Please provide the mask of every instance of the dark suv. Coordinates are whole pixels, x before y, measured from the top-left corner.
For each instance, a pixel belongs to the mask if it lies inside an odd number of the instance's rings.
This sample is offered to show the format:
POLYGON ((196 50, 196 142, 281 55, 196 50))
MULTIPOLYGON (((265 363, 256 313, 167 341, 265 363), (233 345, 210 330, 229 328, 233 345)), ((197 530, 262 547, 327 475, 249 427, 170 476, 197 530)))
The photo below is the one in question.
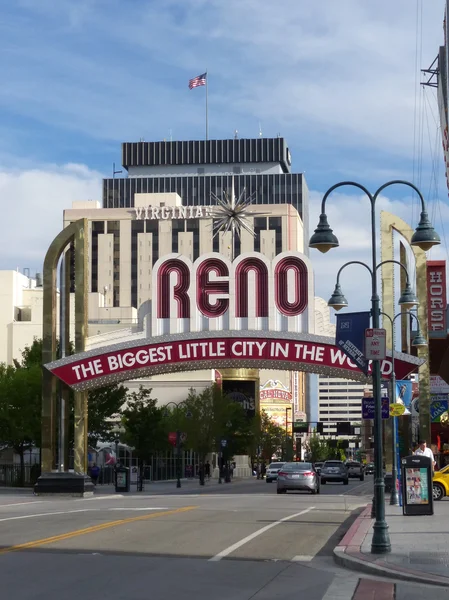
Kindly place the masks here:
POLYGON ((334 460, 327 460, 322 467, 320 475, 321 475, 321 483, 325 484, 332 481, 342 482, 344 485, 348 485, 349 481, 348 475, 348 471, 346 465, 342 461, 334 460))
POLYGON ((359 462, 351 461, 347 461, 346 466, 348 470, 348 477, 353 478, 358 478, 361 480, 359 481, 364 481, 364 466, 359 462))

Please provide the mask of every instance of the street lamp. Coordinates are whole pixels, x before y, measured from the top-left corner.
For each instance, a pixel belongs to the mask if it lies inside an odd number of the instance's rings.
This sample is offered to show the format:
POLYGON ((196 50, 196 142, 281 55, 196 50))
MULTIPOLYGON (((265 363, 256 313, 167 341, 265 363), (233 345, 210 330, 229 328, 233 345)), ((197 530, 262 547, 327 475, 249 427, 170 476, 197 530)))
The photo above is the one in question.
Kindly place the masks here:
MULTIPOLYGON (((223 449, 222 451, 223 445, 222 447, 223 438, 220 438, 219 442, 218 461, 218 472, 219 470, 218 483, 222 485, 222 468, 225 475, 224 480, 225 478, 225 482, 230 482, 227 472, 223 465, 223 449)), ((231 421, 227 421, 226 426, 227 429, 231 429, 232 425, 231 421)))
MULTIPOLYGON (((419 347, 426 346, 427 342, 421 332, 419 320, 413 313, 399 313, 392 318, 387 313, 381 312, 381 314, 389 320, 391 324, 392 336, 392 371, 390 380, 391 388, 391 398, 394 404, 396 397, 396 386, 395 363, 395 330, 394 323, 396 319, 406 314, 408 314, 416 320, 417 324, 417 333, 412 342, 413 347, 419 347)), ((397 421, 398 417, 394 416, 392 418, 392 486, 390 498, 390 505, 399 506, 399 496, 396 484, 398 476, 398 467, 396 446, 396 442, 398 422, 397 421)))
MULTIPOLYGON (((176 432, 176 466, 177 480, 176 487, 181 489, 181 432, 178 426, 176 432)), ((168 416, 169 412, 167 408, 170 405, 174 405, 177 410, 182 403, 183 405, 183 401, 178 403, 173 401, 169 401, 165 406, 164 416, 168 416)), ((186 413, 186 417, 189 418, 189 413, 186 413)), ((177 423, 179 423, 178 416, 176 418, 177 423)))
POLYGON ((286 413, 285 432, 285 459, 287 462, 289 458, 288 441, 288 413, 293 409, 290 407, 286 407, 286 413))
MULTIPOLYGON (((321 206, 321 213, 318 226, 309 242, 309 246, 324 252, 339 246, 339 242, 329 225, 325 209, 327 198, 334 190, 343 186, 351 186, 360 189, 369 198, 371 206, 372 266, 371 272, 372 286, 371 310, 373 322, 373 328, 379 328, 380 302, 377 289, 376 265, 377 261, 377 250, 375 208, 377 198, 384 189, 394 184, 402 184, 412 188, 419 196, 421 203, 421 214, 420 221, 411 240, 411 246, 417 246, 426 251, 441 242, 429 219, 423 196, 417 187, 412 183, 401 180, 394 180, 382 185, 373 195, 362 185, 352 181, 338 183, 331 187, 324 195, 321 206)), ((380 360, 373 360, 372 374, 373 378, 373 394, 375 401, 374 435, 375 439, 375 481, 376 517, 373 529, 373 535, 371 549, 371 553, 386 553, 391 551, 391 545, 388 530, 388 526, 385 520, 385 490, 383 476, 383 469, 381 385, 380 360)))

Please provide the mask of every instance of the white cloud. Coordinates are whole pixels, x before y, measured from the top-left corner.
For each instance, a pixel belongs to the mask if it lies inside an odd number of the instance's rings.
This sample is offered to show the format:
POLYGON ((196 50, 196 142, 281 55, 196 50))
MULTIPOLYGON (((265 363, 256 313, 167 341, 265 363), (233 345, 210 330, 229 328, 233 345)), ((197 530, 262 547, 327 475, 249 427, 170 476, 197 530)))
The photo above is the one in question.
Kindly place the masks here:
MULTIPOLYGON (((21 20, 22 45, 6 44, 8 58, 0 102, 44 123, 56 123, 67 129, 76 129, 93 136, 119 139, 128 136, 166 137, 169 127, 178 132, 202 131, 199 92, 187 93, 186 80, 207 67, 210 75, 210 125, 218 138, 237 127, 243 136, 254 129, 259 118, 273 135, 280 129, 290 138, 300 135, 301 145, 307 149, 310 139, 328 137, 327 145, 356 145, 411 157, 413 148, 415 85, 416 4, 407 0, 364 2, 357 0, 321 0, 317 2, 285 0, 280 4, 258 0, 179 0, 129 3, 125 12, 120 0, 59 0, 57 9, 51 0, 37 2, 22 2, 42 23, 47 35, 43 38, 32 20, 21 20), (32 65, 23 78, 23 64, 32 65)), ((444 0, 429 2, 424 1, 421 67, 429 66, 443 40, 444 0)))
POLYGON ((64 209, 71 207, 72 201, 92 199, 101 200, 101 175, 84 165, 69 164, 61 166, 50 165, 32 169, 22 170, 16 169, 8 170, 4 169, 0 170, 0 196, 2 200, 2 216, 0 227, 2 250, 0 257, 0 269, 30 268, 32 272, 42 270, 45 253, 51 242, 62 228, 62 214, 64 209))

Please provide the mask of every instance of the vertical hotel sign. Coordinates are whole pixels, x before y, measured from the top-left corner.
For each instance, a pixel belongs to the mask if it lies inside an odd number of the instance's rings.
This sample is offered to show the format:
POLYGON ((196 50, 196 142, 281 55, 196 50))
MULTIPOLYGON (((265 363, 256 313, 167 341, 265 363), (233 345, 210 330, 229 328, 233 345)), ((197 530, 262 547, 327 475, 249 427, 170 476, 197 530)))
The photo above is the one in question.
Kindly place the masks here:
POLYGON ((427 261, 427 284, 428 306, 428 332, 429 338, 433 338, 446 337, 447 333, 447 321, 446 306, 447 302, 446 293, 446 261, 441 260, 437 261, 427 261))

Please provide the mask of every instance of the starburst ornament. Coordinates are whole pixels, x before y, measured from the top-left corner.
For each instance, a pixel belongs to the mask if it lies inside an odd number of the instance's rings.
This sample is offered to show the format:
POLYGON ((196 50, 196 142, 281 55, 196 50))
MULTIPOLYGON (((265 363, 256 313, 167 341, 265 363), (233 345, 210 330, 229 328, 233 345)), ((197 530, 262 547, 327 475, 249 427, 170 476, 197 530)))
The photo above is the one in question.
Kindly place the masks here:
POLYGON ((232 232, 233 239, 236 234, 240 239, 242 230, 245 230, 254 237, 257 236, 249 220, 250 216, 255 215, 249 209, 255 197, 255 192, 248 197, 245 194, 245 187, 237 200, 235 195, 234 184, 234 178, 232 178, 231 194, 224 190, 221 198, 212 192, 211 196, 216 203, 212 210, 212 216, 215 221, 213 228, 213 238, 220 233, 232 232))

